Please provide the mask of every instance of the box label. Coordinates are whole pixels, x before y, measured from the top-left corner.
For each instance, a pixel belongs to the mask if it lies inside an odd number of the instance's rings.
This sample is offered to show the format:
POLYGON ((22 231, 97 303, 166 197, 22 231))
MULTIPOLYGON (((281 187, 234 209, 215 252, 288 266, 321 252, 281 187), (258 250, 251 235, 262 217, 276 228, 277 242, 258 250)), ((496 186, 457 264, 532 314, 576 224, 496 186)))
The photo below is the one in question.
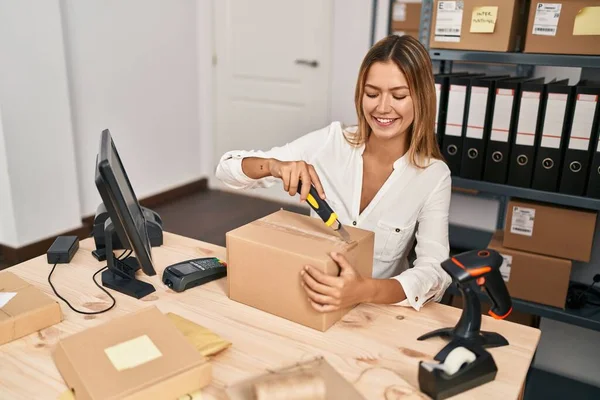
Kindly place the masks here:
POLYGON ((439 1, 438 4, 435 26, 435 35, 434 40, 441 42, 460 42, 462 19, 464 6, 463 1, 439 1))
POLYGON ((600 20, 600 6, 592 6, 590 7, 585 7, 580 10, 579 11, 575 18, 573 33, 574 36, 585 35, 600 35, 600 24, 598 23, 600 20))
POLYGON ((0 308, 4 307, 17 293, 13 292, 0 292, 0 308))
POLYGON ((497 21, 498 7, 496 6, 481 6, 473 8, 471 23, 470 32, 473 33, 493 33, 495 29, 496 19, 497 21))
POLYGON ((535 212, 535 209, 531 208, 526 208, 517 206, 513 206, 513 211, 510 232, 514 234, 522 235, 531 237, 533 232, 535 212))
POLYGON ((532 35, 556 36, 556 34, 562 6, 560 3, 537 3, 532 35))
POLYGON ((119 371, 133 368, 151 361, 162 356, 161 352, 147 335, 143 335, 138 337, 110 347, 105 349, 105 353, 115 368, 119 371))
POLYGON ((499 253, 503 258, 503 262, 500 268, 500 272, 502 277, 505 282, 508 282, 510 277, 511 268, 512 262, 513 257, 511 255, 507 255, 503 254, 499 253))

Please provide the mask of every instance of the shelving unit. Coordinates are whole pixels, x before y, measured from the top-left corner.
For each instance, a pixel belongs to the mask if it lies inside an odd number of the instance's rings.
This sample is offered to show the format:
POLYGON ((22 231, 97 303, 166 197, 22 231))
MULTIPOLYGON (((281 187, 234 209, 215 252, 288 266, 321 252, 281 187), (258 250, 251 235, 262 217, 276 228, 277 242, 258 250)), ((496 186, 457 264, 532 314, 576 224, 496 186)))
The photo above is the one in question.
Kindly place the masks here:
MULTIPOLYGON (((600 73, 600 56, 545 54, 533 54, 513 52, 498 52, 434 49, 429 48, 430 33, 433 25, 433 0, 422 0, 419 39, 428 50, 431 58, 440 73, 451 73, 454 62, 516 66, 516 76, 533 76, 535 66, 566 67, 581 68, 581 79, 597 78, 600 73)), ((500 201, 500 213, 496 228, 503 229, 504 215, 507 202, 510 198, 516 198, 596 211, 600 211, 600 199, 556 193, 468 179, 452 176, 454 189, 464 189, 474 192, 478 196, 492 197, 500 201)), ((600 331, 600 307, 587 306, 579 310, 561 309, 513 298, 513 305, 516 310, 590 329, 600 331)), ((450 235, 457 249, 467 250, 487 246, 491 237, 492 233, 461 226, 450 225, 450 235)), ((459 294, 457 289, 451 286, 449 294, 459 294)), ((482 301, 489 301, 485 293, 481 293, 482 301)), ((391 0, 390 10, 394 6, 391 0)))

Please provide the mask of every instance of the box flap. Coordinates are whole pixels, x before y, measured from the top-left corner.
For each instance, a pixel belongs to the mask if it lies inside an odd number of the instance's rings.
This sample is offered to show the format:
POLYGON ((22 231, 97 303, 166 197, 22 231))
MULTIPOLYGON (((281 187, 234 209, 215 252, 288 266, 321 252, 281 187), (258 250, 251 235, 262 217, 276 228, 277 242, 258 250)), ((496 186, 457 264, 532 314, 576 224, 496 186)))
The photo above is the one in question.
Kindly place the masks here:
POLYGON ((372 234, 372 232, 352 227, 345 226, 353 242, 347 243, 331 228, 326 226, 320 218, 308 218, 304 215, 283 210, 274 213, 243 226, 228 233, 228 235, 264 245, 268 245, 280 249, 285 248, 287 252, 302 255, 320 261, 330 262, 329 252, 334 251, 344 253, 355 246, 357 242, 372 234))
POLYGON ((28 286, 18 291, 15 297, 1 309, 9 315, 15 317, 46 306, 55 304, 57 302, 33 286, 28 286))
POLYGON ((0 273, 0 292, 15 292, 25 287, 30 285, 29 283, 11 272, 6 271, 0 273))
MULTIPOLYGON (((60 371, 68 385, 78 391, 84 390, 89 397, 94 399, 107 398, 121 398, 132 394, 206 363, 207 361, 185 338, 169 320, 155 307, 149 307, 75 334, 61 341, 53 355, 60 371), (106 350, 119 345, 128 347, 129 359, 110 358, 106 350), (134 350, 143 356, 146 352, 143 346, 151 346, 155 356, 142 360, 135 360, 134 350), (84 388, 76 388, 76 384, 84 385, 84 388)), ((198 380, 196 389, 201 387, 198 380)))

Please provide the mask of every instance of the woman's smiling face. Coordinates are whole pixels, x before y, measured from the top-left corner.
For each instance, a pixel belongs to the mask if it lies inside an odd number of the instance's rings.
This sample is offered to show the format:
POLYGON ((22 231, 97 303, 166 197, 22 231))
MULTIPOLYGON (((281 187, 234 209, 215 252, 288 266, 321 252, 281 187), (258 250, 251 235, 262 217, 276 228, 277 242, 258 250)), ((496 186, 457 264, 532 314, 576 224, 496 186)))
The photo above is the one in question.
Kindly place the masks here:
POLYGON ((390 139, 404 134, 413 122, 414 118, 413 103, 407 81, 403 73, 394 62, 376 62, 370 68, 366 79, 362 104, 363 112, 373 134, 380 139, 390 139))

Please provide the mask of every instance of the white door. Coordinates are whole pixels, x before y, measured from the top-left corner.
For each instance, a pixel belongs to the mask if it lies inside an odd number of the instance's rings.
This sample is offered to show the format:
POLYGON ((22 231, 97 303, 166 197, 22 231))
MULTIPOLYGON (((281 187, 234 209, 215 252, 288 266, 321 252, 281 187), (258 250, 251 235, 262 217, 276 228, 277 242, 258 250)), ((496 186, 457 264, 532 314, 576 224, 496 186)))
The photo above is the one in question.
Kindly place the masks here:
MULTIPOLYGON (((224 153, 231 150, 264 150, 287 143, 311 131, 326 126, 329 122, 332 8, 332 0, 215 0, 216 85, 214 89, 216 103, 215 134, 215 161, 219 160, 224 153)), ((269 190, 255 190, 247 193, 269 198, 296 201, 283 192, 281 185, 269 190)))

